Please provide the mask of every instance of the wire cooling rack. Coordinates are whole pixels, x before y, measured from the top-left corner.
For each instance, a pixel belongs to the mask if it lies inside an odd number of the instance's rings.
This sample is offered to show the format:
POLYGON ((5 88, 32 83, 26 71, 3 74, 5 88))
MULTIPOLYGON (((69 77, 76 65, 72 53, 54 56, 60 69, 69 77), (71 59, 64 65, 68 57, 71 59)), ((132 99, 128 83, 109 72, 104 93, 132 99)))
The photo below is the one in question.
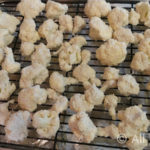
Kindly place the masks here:
MULTIPOLYGON (((109 138, 97 137, 91 144, 77 142, 73 137, 73 135, 68 126, 68 119, 73 113, 70 109, 66 109, 68 110, 64 112, 60 115, 61 124, 56 136, 51 139, 39 138, 32 126, 29 127, 29 134, 26 140, 20 143, 9 142, 5 138, 4 127, 0 125, 0 150, 4 148, 23 150, 51 150, 49 149, 58 150, 118 150, 122 149, 123 150, 127 149, 125 146, 120 144, 116 141, 109 138)), ((137 46, 131 44, 128 47, 128 54, 125 61, 115 68, 120 68, 120 74, 132 74, 136 79, 140 85, 141 90, 139 96, 132 96, 126 97, 119 95, 117 89, 110 90, 106 93, 114 93, 122 99, 118 105, 117 110, 125 109, 126 108, 138 104, 143 104, 143 110, 147 112, 147 115, 150 120, 150 92, 147 91, 145 87, 147 82, 150 81, 150 76, 142 75, 130 69, 130 63, 134 54, 137 50, 137 46)), ((96 70, 97 77, 101 77, 103 71, 106 66, 101 65, 95 58, 95 52, 98 47, 102 44, 102 41, 94 41, 89 38, 88 34, 89 28, 88 24, 89 20, 84 14, 83 10, 86 0, 57 0, 57 2, 64 3, 69 6, 69 10, 68 14, 74 17, 76 15, 80 15, 85 18, 87 26, 78 34, 85 37, 87 41, 87 45, 83 48, 90 50, 92 54, 92 58, 89 64, 96 70)), ((94 122, 96 126, 105 126, 111 123, 116 124, 119 120, 113 121, 106 110, 104 109, 103 105, 99 106, 100 107, 95 107, 93 111, 89 114, 91 118, 94 122)), ((19 25, 17 29, 14 35, 15 35, 14 42, 9 46, 13 49, 16 61, 20 62, 22 68, 31 64, 30 59, 22 57, 19 50, 20 46, 20 40, 18 36, 19 32, 19 25)), ((17 1, 13 0, 9 0, 0 4, 1 9, 5 12, 12 14, 19 18, 22 23, 23 17, 19 13, 15 11, 17 1)), ((140 1, 134 0, 108 0, 112 5, 112 7, 119 6, 123 7, 127 9, 134 8, 136 3, 140 1)), ((83 93, 84 90, 81 84, 66 87, 65 93, 63 94, 69 98, 76 93, 83 93)), ((18 86, 20 75, 20 73, 10 74, 11 81, 15 83, 17 87, 16 92, 10 97, 16 99, 19 91, 18 86)), ((53 71, 60 71, 57 57, 54 56, 52 57, 51 66, 48 68, 50 73, 53 71)), ((130 25, 128 27, 134 32, 142 32, 147 28, 140 24, 138 26, 134 26, 130 25)), ((44 16, 45 12, 39 16, 35 19, 37 27, 47 18, 44 16)), ((51 103, 49 100, 47 103, 42 105, 38 107, 38 110, 43 109, 48 109, 51 107, 51 103)), ((17 102, 8 109, 16 112, 19 108, 17 102)), ((64 40, 67 41, 73 36, 71 34, 64 34, 64 40)), ((48 80, 40 86, 47 88, 49 87, 48 80)), ((72 71, 63 74, 67 76, 72 76, 72 71)), ((146 134, 150 142, 150 129, 149 132, 146 134)), ((150 150, 150 146, 145 149, 150 150)), ((106 18, 103 19, 107 22, 106 18)), ((39 41, 42 42, 46 41, 39 41)))

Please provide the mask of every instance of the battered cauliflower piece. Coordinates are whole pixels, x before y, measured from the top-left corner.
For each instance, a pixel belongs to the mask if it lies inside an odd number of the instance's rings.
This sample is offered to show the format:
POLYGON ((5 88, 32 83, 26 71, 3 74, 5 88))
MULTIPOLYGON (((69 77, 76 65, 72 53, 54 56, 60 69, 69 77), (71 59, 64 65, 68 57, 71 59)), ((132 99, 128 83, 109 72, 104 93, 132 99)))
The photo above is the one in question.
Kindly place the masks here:
POLYGON ((150 81, 148 84, 147 82, 146 89, 150 91, 150 81))
POLYGON ((86 25, 86 23, 84 19, 80 16, 75 16, 74 21, 73 30, 73 34, 75 34, 81 31, 86 25))
POLYGON ((36 84, 41 84, 45 81, 48 76, 48 74, 49 74, 47 69, 43 66, 40 64, 34 63, 36 64, 33 64, 22 69, 21 72, 20 84, 20 88, 27 88, 32 86, 36 84))
POLYGON ((58 29, 58 25, 51 19, 47 19, 49 20, 44 21, 44 23, 39 27, 38 32, 40 36, 40 37, 45 38, 50 34, 53 32, 54 32, 58 29))
POLYGON ((74 111, 75 112, 91 112, 93 110, 94 106, 94 105, 90 103, 85 99, 85 95, 81 94, 76 94, 72 96, 69 103, 70 109, 74 111))
POLYGON ((46 6, 46 14, 47 18, 56 19, 60 18, 58 17, 65 14, 65 12, 66 14, 68 10, 68 6, 65 4, 63 4, 49 0, 48 0, 46 6))
POLYGON ((89 18, 97 16, 95 17, 106 17, 111 10, 111 6, 109 2, 108 4, 105 0, 88 0, 88 1, 85 6, 84 11, 84 12, 89 18))
POLYGON ((97 135, 103 137, 111 137, 113 139, 117 139, 119 136, 120 135, 117 127, 113 124, 110 125, 105 127, 104 128, 100 127, 97 128, 97 135))
POLYGON ((9 33, 8 29, 0 29, 0 34, 1 32, 0 37, 0 48, 4 48, 10 44, 10 42, 11 44, 14 38, 14 36, 9 33))
POLYGON ((1 70, 0 73, 0 100, 7 100, 16 89, 16 88, 15 84, 10 82, 9 79, 8 72, 4 70, 1 70))
POLYGON ((16 27, 20 22, 15 16, 8 14, 3 12, 3 13, 0 14, 0 28, 3 29, 8 29, 8 30, 11 34, 15 32, 16 28, 16 27))
POLYGON ((60 26, 59 27, 62 32, 68 32, 72 33, 73 27, 73 21, 72 16, 68 15, 61 15, 59 18, 59 24, 60 26))
POLYGON ((113 34, 113 38, 121 42, 125 42, 127 44, 135 42, 134 41, 134 37, 132 33, 131 29, 126 28, 122 27, 118 27, 114 32, 113 34))
POLYGON ((120 42, 116 40, 112 39, 109 40, 100 46, 96 51, 96 57, 101 63, 103 65, 114 66, 112 65, 116 66, 121 63, 125 60, 127 54, 127 50, 126 49, 127 45, 123 42, 120 42))
POLYGON ((41 110, 37 112, 33 115, 33 119, 32 124, 34 128, 36 128, 37 133, 41 136, 40 137, 46 138, 50 138, 54 136, 55 136, 56 133, 59 128, 60 124, 59 116, 58 116, 57 112, 50 110, 41 110))
POLYGON ((136 52, 135 55, 134 55, 130 66, 131 66, 132 69, 137 71, 142 72, 148 68, 150 64, 150 61, 148 55, 141 51, 140 52, 136 52))
POLYGON ((111 95, 106 95, 104 99, 104 106, 107 110, 108 108, 109 113, 114 121, 115 119, 116 121, 116 110, 115 110, 119 101, 119 98, 113 94, 109 94, 111 95))
POLYGON ((129 13, 129 23, 133 25, 135 25, 139 24, 140 14, 138 13, 133 9, 131 9, 129 13))
POLYGON ((108 80, 118 80, 119 76, 119 69, 118 69, 111 67, 106 67, 104 70, 103 79, 108 80))
POLYGON ((143 40, 144 39, 144 35, 141 33, 135 33, 137 32, 133 33, 134 38, 134 42, 132 43, 136 44, 140 43, 142 39, 143 40))
POLYGON ((0 48, 0 64, 1 64, 4 58, 4 52, 2 48, 0 48))
POLYGON ((36 30, 36 25, 33 19, 29 19, 25 18, 20 27, 20 29, 19 38, 24 42, 30 42, 34 43, 38 40, 40 39, 38 32, 36 30))
POLYGON ((112 88, 118 87, 117 86, 117 81, 115 80, 108 80, 104 82, 100 90, 104 92, 109 89, 112 88))
POLYGON ((55 71, 55 72, 52 73, 49 80, 50 87, 56 91, 60 93, 63 93, 65 90, 65 86, 78 83, 79 82, 75 79, 71 77, 65 77, 61 74, 60 73, 55 71))
POLYGON ((89 26, 90 28, 89 35, 92 39, 97 40, 101 40, 105 41, 111 39, 112 35, 112 28, 104 23, 100 18, 96 17, 92 17, 90 20, 89 26))
POLYGON ((149 63, 148 68, 145 69, 142 73, 145 75, 150 75, 150 65, 149 63))
POLYGON ((41 86, 37 85, 35 86, 23 89, 19 92, 18 97, 18 103, 21 108, 25 110, 27 110, 31 112, 34 112, 32 111, 36 110, 38 104, 39 105, 44 104, 46 102, 47 98, 47 91, 44 89, 39 87, 41 86))
POLYGON ((150 38, 150 29, 146 29, 144 33, 144 38, 150 38))
POLYGON ((24 16, 26 18, 34 18, 39 15, 39 13, 45 9, 45 4, 40 1, 42 0, 31 0, 33 1, 29 0, 20 0, 22 1, 18 3, 16 10, 20 12, 20 14, 24 16))
POLYGON ((50 50, 46 47, 47 46, 42 43, 40 43, 40 44, 35 46, 35 50, 36 49, 34 53, 32 54, 31 58, 32 64, 37 63, 38 63, 46 67, 50 65, 49 64, 51 60, 51 57, 50 50))
POLYGON ((5 127, 5 131, 7 140, 12 141, 19 142, 17 141, 22 141, 26 138, 28 134, 28 130, 27 128, 31 120, 31 114, 27 111, 18 111, 18 112, 11 114, 9 118, 6 122, 5 127))
POLYGON ((117 7, 113 9, 112 9, 108 15, 108 21, 111 27, 115 30, 120 27, 128 25, 129 21, 128 17, 129 19, 129 14, 127 10, 123 8, 117 7))
POLYGON ((16 62, 15 62, 13 53, 11 48, 7 47, 4 49, 5 55, 5 56, 4 60, 2 64, 2 69, 7 71, 9 73, 15 73, 19 71, 21 66, 20 63, 16 62))
POLYGON ((60 93, 59 93, 54 90, 50 88, 47 89, 48 98, 55 101, 61 96, 60 93))
POLYGON ((92 121, 89 117, 88 114, 87 114, 84 112, 79 112, 79 113, 72 115, 69 120, 69 126, 74 134, 77 138, 79 141, 89 143, 94 140, 94 137, 95 139, 97 133, 97 129, 95 125, 94 125, 92 121))

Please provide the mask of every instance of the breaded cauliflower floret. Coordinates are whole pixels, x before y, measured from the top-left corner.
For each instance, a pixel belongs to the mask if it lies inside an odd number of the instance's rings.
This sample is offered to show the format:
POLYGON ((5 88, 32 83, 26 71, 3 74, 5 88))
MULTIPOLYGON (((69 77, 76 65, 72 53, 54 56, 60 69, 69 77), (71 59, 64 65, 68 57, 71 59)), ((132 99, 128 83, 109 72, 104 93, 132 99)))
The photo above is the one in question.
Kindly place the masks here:
POLYGON ((21 22, 14 16, 6 13, 2 13, 0 16, 0 28, 4 29, 8 29, 10 33, 14 33, 16 29, 16 26, 21 22))
POLYGON ((88 0, 88 1, 85 6, 84 11, 85 14, 90 18, 95 16, 98 17, 106 17, 111 10, 111 6, 109 2, 108 4, 105 0, 88 0))
POLYGON ((42 25, 39 27, 38 31, 39 35, 43 38, 45 38, 50 34, 53 32, 55 32, 58 28, 58 24, 57 24, 51 19, 47 19, 49 20, 44 21, 42 25))
POLYGON ((38 63, 46 67, 50 65, 49 64, 51 60, 51 57, 50 50, 46 47, 47 46, 42 43, 40 43, 40 44, 35 46, 35 50, 36 49, 34 53, 33 53, 31 57, 32 65, 34 63, 38 63))
POLYGON ((86 25, 86 23, 84 19, 80 16, 75 16, 74 21, 73 30, 73 34, 75 34, 81 31, 86 25))
POLYGON ((24 42, 30 42, 34 43, 38 40, 40 39, 38 32, 36 30, 36 25, 33 19, 27 19, 25 18, 20 27, 20 29, 19 38, 24 42))
POLYGON ((129 13, 129 23, 133 25, 135 25, 139 24, 140 14, 138 13, 132 8, 129 13))
POLYGON ((4 51, 1 47, 0 49, 0 64, 1 64, 4 58, 4 51))
POLYGON ((15 90, 16 88, 15 84, 10 82, 9 79, 8 72, 4 70, 1 70, 0 73, 0 100, 7 100, 10 96, 15 90))
POLYGON ((55 101, 59 98, 60 95, 61 97, 60 93, 59 93, 54 90, 50 88, 47 89, 48 98, 55 101))
POLYGON ((19 11, 21 15, 22 15, 26 18, 34 18, 39 15, 39 13, 45 9, 45 4, 40 1, 42 0, 31 0, 33 1, 29 0, 21 0, 21 2, 19 2, 16 9, 18 10, 16 11, 19 11))
POLYGON ((38 104, 40 105, 45 103, 47 99, 47 91, 44 89, 39 87, 41 86, 37 85, 35 86, 23 89, 19 92, 18 97, 18 103, 21 108, 25 110, 27 110, 31 112, 32 112, 36 109, 38 104))
POLYGON ((107 110, 108 108, 109 113, 114 121, 115 119, 116 121, 116 110, 115 110, 119 101, 119 98, 113 94, 109 94, 111 95, 106 95, 104 99, 104 106, 107 110))
POLYGON ((5 55, 5 56, 4 60, 2 64, 2 69, 7 71, 9 73, 14 73, 19 71, 21 66, 20 67, 20 63, 16 62, 15 62, 13 53, 11 48, 7 47, 4 49, 5 55))
POLYGON ((101 40, 105 41, 109 39, 111 39, 112 35, 112 28, 104 23, 100 18, 96 17, 92 17, 90 20, 89 26, 90 28, 89 35, 92 39, 97 40, 101 40))
POLYGON ((17 141, 22 141, 26 138, 28 134, 28 130, 27 128, 31 120, 31 114, 27 111, 18 111, 18 112, 11 114, 9 118, 6 122, 5 127, 5 131, 7 140, 12 141, 19 142, 17 141))
POLYGON ((52 73, 49 80, 50 87, 60 93, 63 93, 65 90, 65 86, 68 85, 75 84, 79 82, 75 79, 71 77, 65 77, 61 74, 60 73, 55 71, 55 72, 52 73))
POLYGON ((148 55, 141 51, 140 52, 136 52, 135 55, 134 55, 130 66, 131 66, 132 69, 138 71, 142 72, 148 68, 150 64, 150 61, 148 55))
POLYGON ((32 86, 36 84, 41 84, 45 81, 48 76, 48 71, 45 67, 40 64, 34 63, 36 64, 33 64, 22 69, 21 72, 20 84, 20 88, 27 88, 32 86))
POLYGON ((97 128, 96 127, 93 123, 91 119, 89 118, 88 114, 87 114, 84 112, 79 112, 79 113, 72 115, 69 120, 69 126, 74 134, 77 138, 79 141, 84 142, 91 143, 89 142, 93 141, 96 136, 97 132, 97 128))
POLYGON ((128 25, 129 22, 128 17, 129 19, 129 14, 127 10, 123 8, 117 7, 113 9, 112 9, 108 15, 108 21, 111 27, 115 30, 119 27, 125 26, 128 25))
POLYGON ((65 4, 63 4, 49 0, 48 0, 46 6, 46 14, 47 18, 56 19, 60 18, 58 17, 65 14, 68 10, 68 6, 65 4))
POLYGON ((150 90, 150 81, 148 84, 147 82, 146 88, 149 92, 150 90))
POLYGON ((142 39, 143 40, 144 39, 144 35, 141 33, 135 33, 137 32, 133 33, 134 38, 134 42, 132 43, 136 44, 140 43, 142 39))
POLYGON ((72 96, 69 103, 70 109, 74 111, 75 112, 91 112, 94 107, 94 105, 90 103, 85 99, 85 95, 81 94, 76 94, 72 96))
POLYGON ((115 80, 109 80, 105 81, 102 85, 102 86, 100 90, 102 90, 104 92, 109 89, 112 88, 118 87, 117 86, 117 81, 115 80))
POLYGON ((103 65, 113 66, 113 65, 115 66, 121 63, 125 60, 127 54, 126 45, 124 42, 120 42, 116 40, 112 39, 110 39, 110 40, 101 45, 96 51, 96 57, 101 63, 103 65))
POLYGON ((57 112, 50 110, 41 110, 37 112, 33 115, 33 119, 32 124, 34 128, 36 128, 37 133, 41 136, 39 137, 50 138, 52 137, 55 136, 56 133, 59 128, 60 124, 59 116, 58 116, 57 112))
POLYGON ((106 67, 104 70, 103 79, 108 80, 118 80, 119 76, 119 69, 118 69, 111 67, 106 67))
POLYGON ((114 32, 113 34, 113 38, 121 42, 125 42, 127 44, 135 42, 134 41, 134 37, 132 33, 131 29, 122 27, 118 27, 114 32))
POLYGON ((150 38, 150 29, 146 29, 144 32, 144 38, 150 38))

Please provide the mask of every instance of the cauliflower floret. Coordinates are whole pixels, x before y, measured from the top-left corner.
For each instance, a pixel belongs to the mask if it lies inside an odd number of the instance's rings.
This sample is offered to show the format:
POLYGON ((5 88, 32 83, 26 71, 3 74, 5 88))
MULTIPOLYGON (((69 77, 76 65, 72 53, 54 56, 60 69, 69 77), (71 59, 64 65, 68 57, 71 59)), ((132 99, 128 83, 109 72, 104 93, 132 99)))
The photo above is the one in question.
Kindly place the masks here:
POLYGON ((134 42, 132 43, 136 44, 140 43, 142 39, 143 40, 144 39, 144 35, 141 33, 135 33, 137 32, 133 33, 134 38, 134 42))
POLYGON ((27 19, 25 18, 20 27, 20 29, 19 38, 24 42, 30 42, 34 43, 38 40, 40 39, 39 35, 35 28, 36 28, 36 25, 33 19, 27 19))
POLYGON ((6 55, 2 64, 2 69, 7 71, 9 73, 14 73, 19 71, 21 66, 20 67, 20 63, 16 62, 15 62, 13 53, 11 48, 6 47, 4 50, 5 54, 6 55))
POLYGON ((126 28, 122 27, 118 27, 114 32, 113 34, 113 38, 121 42, 125 42, 127 44, 135 42, 134 41, 134 37, 132 33, 131 29, 126 28))
POLYGON ((142 52, 136 52, 135 55, 134 55, 130 66, 131 66, 132 69, 138 71, 142 72, 148 68, 150 64, 150 61, 148 55, 147 56, 144 52, 140 51, 142 52))
POLYGON ((0 28, 7 29, 9 29, 7 30, 11 33, 14 33, 16 29, 16 27, 20 22, 15 16, 7 14, 8 13, 2 13, 0 16, 0 28))
POLYGON ((144 33, 144 38, 150 38, 150 29, 146 29, 144 33))
POLYGON ((60 95, 61 97, 60 93, 59 93, 54 90, 50 88, 48 89, 47 90, 48 98, 55 101, 59 98, 60 95))
POLYGON ((86 25, 86 23, 84 19, 80 16, 75 16, 74 20, 73 33, 74 34, 75 34, 81 31, 86 25))
POLYGON ((75 112, 91 112, 94 107, 94 105, 90 103, 85 99, 85 95, 81 94, 76 94, 72 96, 69 103, 70 109, 74 111, 75 112))
POLYGON ((97 133, 97 129, 95 125, 94 125, 92 121, 89 117, 88 114, 87 114, 84 112, 79 112, 79 113, 72 115, 69 120, 69 127, 70 127, 72 131, 79 141, 84 142, 91 143, 89 142, 93 141, 97 133))
POLYGON ((119 98, 113 94, 109 94, 111 95, 106 95, 104 99, 104 106, 107 110, 108 108, 109 113, 112 117, 113 120, 116 120, 116 110, 115 110, 119 101, 119 98))
POLYGON ((63 93, 65 90, 65 86, 68 85, 75 84, 79 82, 75 79, 71 77, 65 77, 61 74, 60 73, 55 71, 55 72, 52 73, 49 80, 50 87, 60 93, 63 93))
POLYGON ((131 11, 129 13, 129 23, 133 25, 135 25, 139 24, 140 14, 138 13, 133 9, 131 9, 131 11))
POLYGON ((9 79, 8 72, 4 70, 1 70, 0 73, 0 100, 7 100, 10 96, 15 90, 16 88, 15 84, 10 82, 9 79))
POLYGON ((113 139, 117 139, 119 136, 119 132, 117 127, 113 124, 110 125, 105 127, 104 128, 100 127, 97 128, 97 134, 98 136, 107 137, 111 137, 113 139))
POLYGON ((112 35, 112 28, 104 23, 100 18, 96 17, 92 17, 90 20, 89 26, 90 26, 89 36, 93 39, 96 40, 101 40, 105 41, 109 39, 111 39, 112 35))
POLYGON ((39 15, 39 13, 45 9, 45 4, 40 1, 42 0, 31 0, 33 1, 29 0, 20 0, 22 1, 18 3, 16 10, 20 12, 20 14, 24 16, 26 18, 34 18, 39 15))
POLYGON ((4 52, 2 48, 0 48, 0 65, 3 60, 4 58, 4 52))
POLYGON ((10 44, 10 42, 11 44, 14 38, 14 36, 13 36, 9 33, 8 29, 0 29, 0 47, 3 48, 10 44))
POLYGON ((45 38, 50 34, 53 32, 54 32, 58 29, 58 25, 51 19, 49 19, 45 21, 44 22, 39 28, 38 31, 39 35, 43 38, 45 38))
POLYGON ((49 66, 50 60, 51 62, 51 57, 50 50, 42 43, 40 44, 35 46, 35 50, 36 49, 34 53, 33 53, 31 57, 32 65, 34 63, 38 63, 46 67, 49 66))
POLYGON ((118 87, 117 86, 117 81, 115 80, 108 80, 104 82, 100 90, 104 92, 109 89, 112 88, 118 87))
POLYGON ((106 67, 104 70, 103 79, 108 80, 118 80, 119 76, 119 69, 118 69, 111 67, 106 67))
POLYGON ((146 89, 150 91, 150 81, 148 84, 147 82, 146 89))
POLYGON ((47 43, 47 47, 51 49, 55 49, 59 47, 60 47, 63 42, 63 33, 60 31, 55 31, 57 32, 53 32, 47 35, 46 38, 47 43))
POLYGON ((33 115, 33 120, 32 124, 34 128, 36 128, 37 133, 41 136, 40 137, 50 138, 54 136, 55 136, 56 133, 59 128, 60 124, 59 116, 58 116, 57 112, 50 110, 41 110, 37 112, 33 115))
POLYGON ((39 104, 40 105, 45 103, 47 99, 47 91, 44 89, 39 87, 41 86, 37 85, 35 86, 23 89, 19 92, 18 97, 18 103, 21 108, 25 110, 27 110, 31 112, 32 112, 37 108, 37 104, 39 104))
POLYGON ((104 0, 88 0, 88 1, 85 6, 84 11, 85 14, 90 18, 95 16, 98 17, 103 17, 107 16, 110 11, 111 11, 111 7, 110 3, 108 3, 104 0))
POLYGON ((35 64, 37 63, 33 64, 22 69, 21 72, 20 84, 20 88, 27 88, 32 86, 36 84, 41 84, 45 81, 48 76, 48 71, 45 67, 40 64, 35 64))
POLYGON ((129 19, 129 14, 127 10, 123 8, 117 7, 113 9, 112 9, 108 15, 108 21, 110 25, 114 30, 118 28, 119 27, 128 25, 129 22, 128 17, 129 19))
POLYGON ((103 65, 113 66, 113 65, 115 66, 119 64, 125 60, 127 54, 126 45, 124 42, 120 42, 116 40, 112 39, 110 39, 110 40, 100 46, 96 51, 96 57, 101 63, 103 65))
POLYGON ((46 6, 46 14, 47 18, 56 19, 60 18, 58 17, 65 14, 68 10, 68 6, 65 4, 60 4, 60 3, 49 0, 48 0, 46 6))
POLYGON ((22 141, 26 138, 28 134, 28 130, 27 128, 31 120, 31 114, 27 111, 18 111, 18 112, 11 114, 8 120, 7 119, 5 126, 6 124, 5 128, 6 138, 9 140, 17 142, 18 141, 22 141))

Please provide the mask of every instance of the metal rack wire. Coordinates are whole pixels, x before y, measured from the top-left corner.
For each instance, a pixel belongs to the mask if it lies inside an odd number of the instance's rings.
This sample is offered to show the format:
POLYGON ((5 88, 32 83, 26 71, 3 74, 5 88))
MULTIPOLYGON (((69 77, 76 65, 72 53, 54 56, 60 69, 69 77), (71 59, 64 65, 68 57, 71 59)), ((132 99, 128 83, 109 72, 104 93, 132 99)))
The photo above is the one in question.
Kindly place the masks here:
MULTIPOLYGON (((28 138, 24 141, 20 143, 8 142, 5 138, 4 127, 0 125, 0 150, 3 148, 8 148, 22 150, 32 149, 33 150, 46 150, 50 149, 57 150, 55 149, 62 150, 71 150, 75 149, 84 150, 111 150, 128 149, 124 145, 120 145, 115 141, 109 138, 97 137, 93 142, 89 144, 85 143, 80 143, 76 142, 76 140, 72 138, 72 134, 68 126, 68 118, 74 113, 69 109, 60 115, 61 124, 60 128, 55 137, 51 139, 39 138, 32 126, 29 127, 29 133, 28 138)), ((130 63, 134 54, 137 50, 137 46, 131 44, 128 47, 128 54, 126 60, 121 64, 116 67, 120 69, 121 74, 131 74, 135 76, 140 85, 141 90, 139 96, 134 96, 126 97, 119 95, 116 89, 108 91, 108 93, 114 93, 122 98, 116 110, 124 109, 127 107, 138 104, 143 104, 143 108, 147 113, 148 118, 150 119, 150 93, 146 90, 145 86, 148 81, 150 81, 150 77, 145 75, 140 74, 131 70, 130 67, 130 63)), ((86 28, 81 31, 79 35, 83 35, 86 39, 88 43, 84 48, 90 50, 92 54, 92 58, 89 64, 96 70, 97 77, 101 77, 100 76, 103 72, 103 71, 106 66, 100 65, 98 61, 96 60, 95 55, 95 50, 99 47, 102 42, 100 41, 94 41, 89 38, 88 33, 89 26, 88 25, 88 18, 84 15, 83 10, 86 0, 55 0, 58 2, 68 4, 69 8, 69 14, 73 16, 80 15, 86 19, 87 24, 86 28)), ((97 126, 104 126, 111 123, 116 123, 119 121, 113 121, 106 110, 105 110, 103 106, 99 106, 94 108, 94 111, 90 115, 91 118, 97 126)), ((15 56, 16 61, 21 62, 22 67, 26 66, 30 64, 30 60, 23 57, 20 54, 19 47, 20 49, 20 41, 18 36, 19 32, 19 25, 15 34, 15 38, 12 44, 10 45, 13 49, 15 56)), ((7 12, 16 16, 22 21, 23 17, 19 15, 19 13, 15 11, 16 3, 17 5, 17 0, 12 0, 12 1, 1 3, 0 6, 3 11, 7 12)), ((127 9, 133 8, 138 1, 139 0, 108 0, 112 5, 113 7, 118 6, 122 6, 127 9)), ((82 85, 75 85, 71 86, 68 86, 64 94, 69 98, 75 93, 82 93, 83 89, 82 85)), ((60 71, 58 63, 57 57, 52 57, 51 66, 47 69, 49 69, 50 73, 55 70, 60 71)), ((147 28, 140 24, 138 26, 134 26, 130 25, 129 26, 133 32, 142 32, 147 28)), ((18 88, 18 86, 20 75, 20 71, 19 73, 11 74, 10 77, 11 81, 15 82, 18 88)), ((44 13, 43 13, 35 19, 37 27, 45 20, 44 13)), ((38 109, 47 109, 51 107, 51 103, 49 101, 43 105, 38 107, 38 109)), ((10 107, 11 110, 16 111, 19 109, 16 103, 10 107)), ((65 34, 65 40, 68 40, 73 36, 70 34, 65 34)), ((17 94, 19 90, 18 90, 10 97, 17 99, 17 94)), ((71 76, 73 71, 67 72, 69 73, 63 73, 67 76, 71 76)), ((48 82, 42 83, 42 87, 48 87, 48 82)), ((147 135, 149 138, 150 143, 150 129, 147 135)), ((149 150, 150 146, 145 149, 149 150)), ((106 20, 106 18, 103 19, 106 20)))

